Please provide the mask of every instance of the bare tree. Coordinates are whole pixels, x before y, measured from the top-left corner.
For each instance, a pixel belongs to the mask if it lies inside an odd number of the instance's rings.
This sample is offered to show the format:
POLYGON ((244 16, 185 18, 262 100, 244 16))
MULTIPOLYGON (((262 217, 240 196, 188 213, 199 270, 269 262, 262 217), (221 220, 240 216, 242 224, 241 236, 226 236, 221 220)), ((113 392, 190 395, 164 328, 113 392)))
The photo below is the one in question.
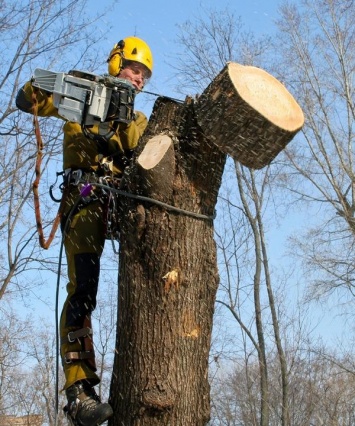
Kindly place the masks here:
MULTIPOLYGON (((270 184, 277 173, 276 169, 267 168, 260 173, 248 169, 235 162, 235 177, 238 188, 237 201, 228 198, 227 203, 234 203, 234 210, 239 210, 244 217, 243 224, 248 231, 238 229, 231 223, 232 234, 228 233, 232 246, 227 250, 235 260, 235 254, 232 249, 243 246, 243 255, 248 264, 241 268, 239 259, 235 261, 236 268, 231 268, 226 257, 221 263, 228 272, 224 281, 222 276, 221 289, 226 291, 224 300, 219 300, 231 313, 251 343, 258 356, 259 366, 260 394, 259 399, 260 407, 259 420, 261 425, 269 425, 269 388, 265 325, 265 302, 270 310, 273 334, 279 358, 282 381, 281 388, 282 399, 280 403, 282 408, 281 425, 289 425, 288 406, 288 389, 287 364, 283 348, 275 299, 273 292, 272 279, 268 257, 267 242, 264 220, 264 213, 272 196, 270 184), (254 317, 245 320, 241 314, 241 302, 245 288, 249 288, 247 296, 252 298, 254 307, 254 317)), ((268 51, 269 42, 267 38, 258 40, 249 32, 243 31, 241 21, 236 20, 229 10, 222 12, 211 12, 206 19, 202 18, 193 23, 188 22, 183 26, 179 40, 183 47, 183 52, 179 68, 195 85, 196 90, 201 82, 207 83, 216 70, 230 60, 260 66, 268 51)), ((220 239, 222 256, 226 256, 227 248, 220 239)))
MULTIPOLYGON (((38 324, 33 324, 30 318, 21 318, 16 311, 4 302, 0 311, 0 319, 2 326, 0 330, 0 416, 11 416, 18 417, 36 414, 41 415, 44 422, 50 426, 61 426, 68 423, 61 408, 65 405, 65 395, 60 391, 64 384, 64 376, 57 372, 58 355, 55 334, 55 323, 42 320, 38 324)), ((98 329, 96 351, 99 355, 98 373, 102 379, 100 393, 107 396, 112 369, 114 349, 116 303, 113 299, 117 287, 111 288, 113 280, 110 273, 110 279, 105 280, 101 293, 98 310, 93 322, 98 329)))
POLYGON ((280 32, 278 50, 280 57, 275 61, 280 76, 292 89, 303 108, 306 116, 306 124, 303 130, 303 143, 291 145, 287 151, 287 162, 300 177, 293 185, 291 180, 286 182, 298 200, 307 201, 314 209, 316 218, 306 232, 292 240, 292 251, 303 259, 308 278, 313 278, 313 284, 309 294, 315 298, 335 292, 342 297, 354 299, 354 284, 355 198, 354 149, 355 113, 354 98, 355 52, 355 4, 353 0, 318 0, 312 1, 304 0, 296 4, 286 3, 281 7, 278 25, 280 32))
MULTIPOLYGON (((0 416, 29 416, 37 413, 45 418, 49 425, 55 425, 55 385, 56 351, 54 327, 43 322, 38 327, 32 323, 29 317, 21 318, 11 306, 4 302, 0 312, 1 326, 0 335, 0 416)), ((58 425, 63 425, 63 415, 62 420, 58 425)))
POLYGON ((178 44, 183 47, 178 55, 178 59, 176 67, 178 82, 177 90, 185 93, 191 90, 195 93, 201 93, 218 73, 228 60, 245 64, 259 66, 266 60, 268 50, 270 46, 271 38, 267 36, 258 38, 249 30, 245 28, 241 18, 237 16, 229 9, 223 10, 208 10, 204 16, 199 15, 181 25, 177 40, 178 44))
MULTIPOLYGON (((2 149, 0 159, 1 188, 0 193, 0 233, 2 244, 0 287, 0 299, 10 289, 14 290, 30 288, 31 279, 23 279, 24 273, 40 267, 47 269, 53 268, 56 262, 47 252, 45 257, 37 244, 36 231, 36 221, 34 217, 32 203, 32 186, 35 157, 37 148, 32 128, 32 118, 18 113, 15 107, 15 97, 21 85, 30 79, 33 69, 39 66, 44 68, 58 66, 65 70, 75 67, 80 61, 83 68, 91 69, 97 57, 92 48, 100 37, 100 32, 93 31, 95 18, 87 17, 85 11, 86 1, 68 1, 61 3, 50 0, 39 2, 32 0, 1 2, 0 34, 3 41, 3 61, 0 73, 0 122, 1 128, 0 133, 2 149)), ((61 146, 59 126, 50 120, 40 123, 45 144, 42 172, 50 161, 58 162, 61 146)), ((54 218, 56 208, 48 197, 43 196, 42 216, 44 217, 44 226, 48 226, 54 218)), ((52 174, 49 179, 56 179, 52 174)))
MULTIPOLYGON (((289 395, 293 402, 290 406, 290 422, 293 426, 314 425, 351 425, 354 420, 354 374, 337 365, 334 361, 341 363, 348 362, 335 353, 332 360, 324 358, 324 354, 316 354, 309 348, 301 352, 297 350, 296 355, 289 363, 292 367, 289 379, 289 395)), ((211 425, 216 426, 226 425, 231 426, 258 425, 258 421, 254 418, 258 403, 258 382, 259 368, 256 361, 251 358, 246 366, 242 359, 236 360, 232 370, 221 374, 215 388, 213 397, 214 403, 213 415, 211 425)), ((279 363, 277 357, 269 356, 269 379, 272 384, 270 403, 270 424, 275 425, 280 424, 278 413, 278 408, 274 403, 276 395, 274 394, 279 380, 279 363)))
POLYGON ((25 351, 23 350, 22 343, 25 339, 27 334, 25 323, 19 320, 18 317, 13 310, 2 305, 0 312, 0 317, 2 326, 0 330, 0 414, 8 413, 8 410, 17 410, 16 405, 18 404, 9 396, 13 394, 14 388, 14 384, 16 380, 16 369, 20 368, 24 361, 25 357, 25 351))

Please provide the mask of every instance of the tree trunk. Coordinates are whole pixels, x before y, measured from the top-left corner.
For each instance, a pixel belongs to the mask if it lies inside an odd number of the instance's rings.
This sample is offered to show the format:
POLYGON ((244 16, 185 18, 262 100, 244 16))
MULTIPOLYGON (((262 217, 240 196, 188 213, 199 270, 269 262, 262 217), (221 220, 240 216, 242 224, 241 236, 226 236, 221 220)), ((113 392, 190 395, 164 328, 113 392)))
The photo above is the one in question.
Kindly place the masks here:
POLYGON ((121 214, 122 220, 120 251, 119 299, 116 352, 110 398, 115 414, 109 425, 137 425, 202 426, 208 422, 210 413, 208 370, 208 362, 215 297, 218 284, 218 276, 213 228, 213 217, 226 156, 203 136, 195 121, 195 111, 193 101, 181 104, 164 99, 158 99, 147 129, 141 140, 134 163, 125 174, 125 189, 132 194, 136 194, 166 203, 158 205, 145 199, 122 198, 121 214))
POLYGON ((292 96, 280 82, 262 69, 250 66, 245 66, 230 62, 204 91, 199 99, 197 108, 198 122, 207 137, 212 141, 224 152, 247 167, 259 169, 270 163, 285 147, 302 127, 304 123, 304 118, 302 110, 292 96))
POLYGON ((208 360, 215 298, 218 282, 216 251, 213 235, 213 217, 227 153, 248 167, 259 168, 269 163, 292 138, 303 124, 303 114, 294 99, 279 82, 262 70, 230 63, 204 92, 196 104, 191 100, 181 103, 161 98, 157 100, 147 129, 136 152, 133 164, 125 171, 124 188, 129 196, 121 199, 120 260, 119 294, 116 351, 110 397, 115 415, 108 425, 141 426, 165 425, 174 426, 202 426, 208 422, 210 414, 208 373, 208 360))

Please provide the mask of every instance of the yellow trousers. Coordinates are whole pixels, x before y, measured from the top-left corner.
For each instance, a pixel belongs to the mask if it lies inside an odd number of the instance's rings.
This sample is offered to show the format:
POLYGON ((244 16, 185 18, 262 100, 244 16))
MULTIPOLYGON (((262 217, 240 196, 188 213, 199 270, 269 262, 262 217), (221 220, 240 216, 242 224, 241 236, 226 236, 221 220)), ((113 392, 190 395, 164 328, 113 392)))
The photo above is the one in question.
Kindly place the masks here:
POLYGON ((80 359, 67 362, 64 356, 68 353, 80 353, 88 350, 88 339, 92 339, 92 336, 76 339, 72 342, 68 340, 68 333, 74 331, 82 329, 87 326, 91 327, 91 313, 95 309, 100 270, 100 258, 103 251, 105 239, 105 206, 103 202, 98 200, 81 205, 71 214, 71 210, 79 195, 78 189, 73 187, 65 199, 64 214, 62 224, 62 230, 64 234, 64 244, 66 255, 69 281, 67 285, 67 297, 63 307, 60 322, 61 355, 63 368, 66 380, 64 387, 66 389, 79 380, 87 380, 93 385, 98 384, 100 380, 96 373, 95 359, 80 359))

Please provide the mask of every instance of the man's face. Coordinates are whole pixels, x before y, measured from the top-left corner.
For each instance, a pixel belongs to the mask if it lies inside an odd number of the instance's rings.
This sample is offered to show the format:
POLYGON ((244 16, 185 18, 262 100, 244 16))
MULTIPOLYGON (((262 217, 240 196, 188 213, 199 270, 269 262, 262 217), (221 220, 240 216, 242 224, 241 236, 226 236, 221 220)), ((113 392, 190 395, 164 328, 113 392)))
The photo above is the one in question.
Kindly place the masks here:
POLYGON ((123 78, 129 80, 134 86, 138 90, 142 90, 148 78, 147 74, 147 69, 142 64, 138 62, 131 61, 127 63, 118 75, 119 78, 123 78))

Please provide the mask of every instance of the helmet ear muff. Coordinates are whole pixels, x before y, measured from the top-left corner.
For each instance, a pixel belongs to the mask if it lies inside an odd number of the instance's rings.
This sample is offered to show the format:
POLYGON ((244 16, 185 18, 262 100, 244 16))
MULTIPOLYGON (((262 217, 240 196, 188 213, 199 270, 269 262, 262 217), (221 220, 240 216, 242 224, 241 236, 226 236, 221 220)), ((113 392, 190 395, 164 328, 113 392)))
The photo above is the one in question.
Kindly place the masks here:
POLYGON ((123 62, 122 53, 118 51, 117 52, 112 54, 108 60, 108 70, 109 74, 113 76, 117 76, 121 70, 123 62))
POLYGON ((108 63, 108 71, 110 75, 117 76, 120 72, 122 68, 123 64, 124 51, 123 50, 125 46, 125 42, 124 40, 120 40, 119 42, 115 44, 113 48, 107 61, 108 63))

